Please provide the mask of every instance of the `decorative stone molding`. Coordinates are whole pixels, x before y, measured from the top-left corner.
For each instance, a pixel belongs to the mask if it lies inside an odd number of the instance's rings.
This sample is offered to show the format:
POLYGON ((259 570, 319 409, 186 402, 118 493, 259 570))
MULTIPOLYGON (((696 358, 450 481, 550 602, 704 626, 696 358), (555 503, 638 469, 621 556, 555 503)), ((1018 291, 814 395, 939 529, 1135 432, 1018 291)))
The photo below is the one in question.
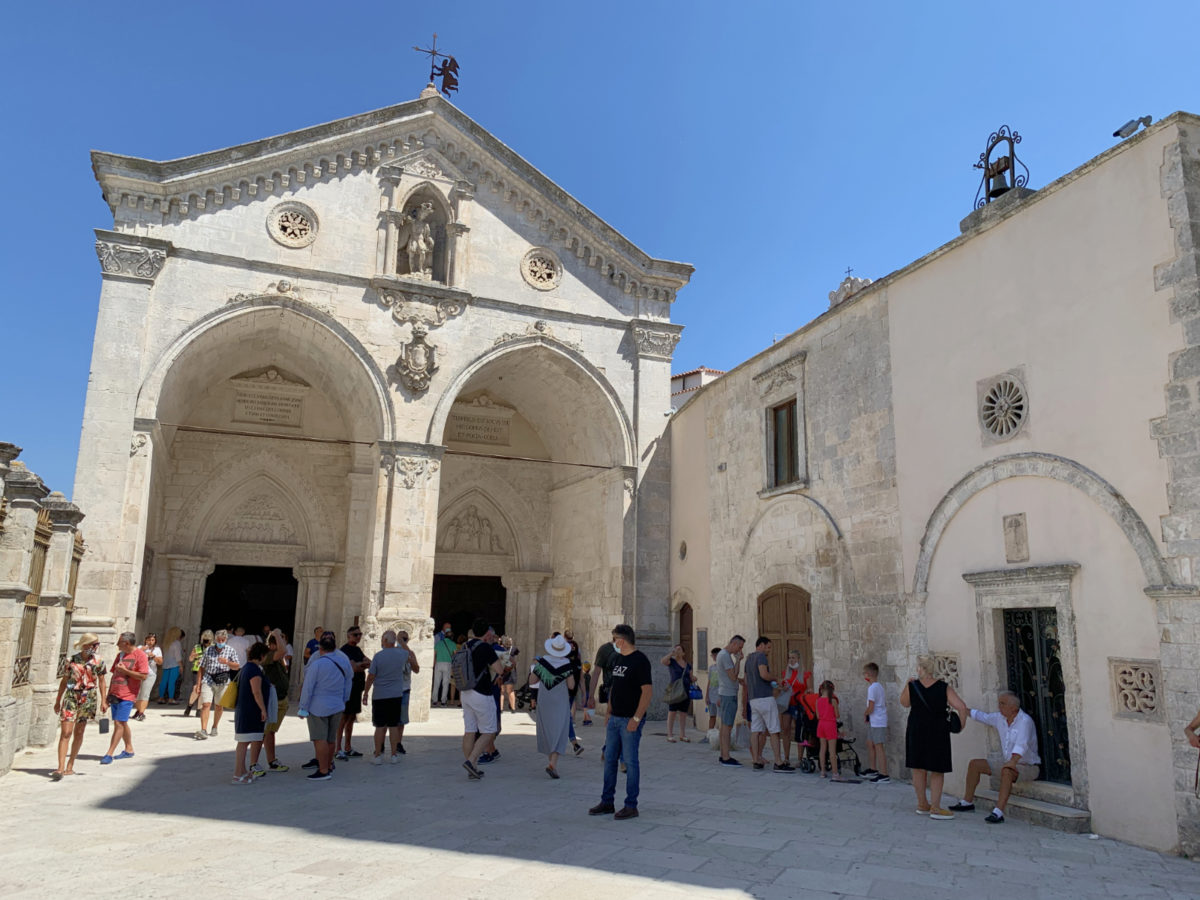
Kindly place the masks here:
POLYGON ((674 350, 681 338, 681 326, 670 326, 665 323, 653 323, 635 319, 630 324, 631 332, 638 356, 669 361, 672 359, 674 350))
POLYGON ((297 545, 302 543, 295 531, 289 515, 281 509, 277 499, 270 494, 260 493, 247 498, 231 513, 212 538, 217 541, 243 543, 297 545))
POLYGON ((413 324, 411 340, 400 345, 400 353, 392 368, 394 376, 410 393, 417 394, 427 390, 433 376, 439 369, 437 362, 438 348, 427 341, 427 329, 421 325, 413 324))
POLYGON ((282 279, 269 285, 265 291, 253 293, 240 292, 230 297, 227 303, 231 304, 251 301, 264 298, 272 300, 282 297, 300 303, 306 303, 290 280, 282 279))
POLYGON ((405 488, 412 489, 419 483, 431 480, 437 475, 441 466, 441 458, 445 448, 437 445, 428 445, 397 441, 393 442, 380 441, 380 466, 385 471, 394 471, 405 488))
POLYGON ((1166 721, 1166 705, 1159 688, 1163 684, 1160 660, 1125 659, 1109 657, 1110 679, 1114 713, 1116 718, 1145 722, 1162 723, 1166 721))
POLYGON ((558 337, 548 323, 544 320, 537 320, 526 327, 525 332, 511 332, 502 334, 494 340, 493 345, 497 346, 506 342, 532 337, 538 337, 552 341, 577 351, 581 350, 580 344, 558 337))
POLYGON ((293 249, 306 247, 315 241, 319 228, 319 220, 314 210, 306 204, 290 200, 273 206, 266 219, 266 227, 271 238, 281 245, 293 249))
POLYGON ((96 229, 95 249, 104 275, 120 277, 153 283, 162 269, 172 246, 169 242, 150 238, 96 229))
POLYGON ((412 490, 420 480, 432 480, 439 470, 441 463, 435 460, 430 460, 426 458, 401 456, 395 459, 395 470, 401 482, 407 488, 412 490))
POLYGON ((1028 392, 1025 385, 1023 368, 1018 368, 977 382, 977 408, 984 446, 1009 441, 1021 434, 1028 422, 1030 410, 1028 392))
POLYGON ((956 653, 932 652, 934 664, 934 675, 944 681, 958 692, 960 688, 959 667, 960 656, 956 653))
POLYGON ((1074 460, 1050 454, 1030 452, 1009 455, 986 462, 967 473, 939 502, 931 514, 920 542, 914 577, 913 594, 926 594, 931 564, 941 537, 957 512, 976 494, 1003 480, 1015 477, 1046 477, 1061 481, 1081 490, 1112 518, 1125 535, 1139 559, 1148 585, 1146 593, 1172 586, 1187 589, 1191 586, 1176 585, 1169 568, 1161 556, 1145 522, 1114 486, 1089 469, 1074 460))
POLYGON ((858 293, 871 284, 872 280, 868 278, 859 278, 847 275, 836 290, 828 294, 830 308, 837 306, 858 293))
POLYGON ((785 386, 793 385, 800 386, 801 378, 794 370, 803 366, 807 356, 807 351, 801 351, 756 375, 752 379, 760 388, 761 394, 768 395, 785 386))
POLYGON ((407 280, 405 276, 377 276, 370 281, 379 305, 391 311, 393 320, 400 324, 421 325, 428 329, 436 328, 448 320, 463 315, 473 296, 464 291, 445 287, 430 281, 407 280))
POLYGON ((536 247, 531 249, 525 254, 520 263, 520 272, 525 282, 535 289, 542 291, 549 291, 555 289, 560 283, 563 270, 563 266, 557 255, 550 248, 536 247))

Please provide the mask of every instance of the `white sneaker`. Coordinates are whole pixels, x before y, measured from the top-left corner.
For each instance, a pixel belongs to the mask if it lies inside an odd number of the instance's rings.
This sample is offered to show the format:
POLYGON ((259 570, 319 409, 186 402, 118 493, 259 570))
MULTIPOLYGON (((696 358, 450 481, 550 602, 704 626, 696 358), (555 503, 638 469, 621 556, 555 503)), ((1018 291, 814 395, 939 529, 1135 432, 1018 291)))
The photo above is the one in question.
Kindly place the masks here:
POLYGON ((399 763, 401 758, 398 753, 393 753, 390 758, 390 764, 394 765, 399 763))
POLYGON ((376 754, 372 756, 370 761, 371 765, 379 766, 383 764, 383 758, 381 754, 376 754))

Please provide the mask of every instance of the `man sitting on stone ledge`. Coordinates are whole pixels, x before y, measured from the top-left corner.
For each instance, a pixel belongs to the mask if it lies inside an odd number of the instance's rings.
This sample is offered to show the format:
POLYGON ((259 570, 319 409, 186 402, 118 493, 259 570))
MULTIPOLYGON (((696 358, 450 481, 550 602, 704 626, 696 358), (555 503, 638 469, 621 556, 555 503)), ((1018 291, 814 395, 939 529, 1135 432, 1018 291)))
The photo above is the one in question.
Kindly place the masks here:
MULTIPOLYGON (((1033 719, 1021 710, 1018 696, 1010 691, 1002 691, 998 698, 999 713, 988 713, 975 709, 970 710, 970 718, 996 728, 999 733, 1002 751, 1000 766, 1001 784, 996 805, 984 821, 992 824, 1002 823, 1013 784, 1020 780, 1033 781, 1038 778, 1040 760, 1037 747, 1037 738, 1033 719)), ((973 811, 975 793, 981 776, 993 774, 992 763, 982 758, 971 760, 968 767, 965 792, 962 801, 949 807, 953 811, 973 811)))

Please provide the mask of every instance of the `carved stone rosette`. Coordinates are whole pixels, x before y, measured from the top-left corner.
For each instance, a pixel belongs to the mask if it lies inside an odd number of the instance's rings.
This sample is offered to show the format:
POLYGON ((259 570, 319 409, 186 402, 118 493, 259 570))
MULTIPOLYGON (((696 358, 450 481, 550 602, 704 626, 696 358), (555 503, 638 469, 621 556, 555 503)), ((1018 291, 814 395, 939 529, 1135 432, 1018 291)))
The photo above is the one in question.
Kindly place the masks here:
POLYGON ((437 362, 438 348, 427 341, 427 330, 418 324, 412 326, 412 337, 409 342, 401 344, 400 353, 393 367, 395 378, 411 393, 421 393, 428 389, 432 377, 439 369, 437 362))
POLYGON ((680 339, 680 334, 678 330, 668 330, 659 328, 647 327, 634 324, 632 328, 633 339, 639 356, 671 361, 674 350, 680 339))
POLYGON ((165 264, 171 246, 168 242, 96 229, 95 249, 104 275, 123 277, 142 281, 153 282, 165 264))

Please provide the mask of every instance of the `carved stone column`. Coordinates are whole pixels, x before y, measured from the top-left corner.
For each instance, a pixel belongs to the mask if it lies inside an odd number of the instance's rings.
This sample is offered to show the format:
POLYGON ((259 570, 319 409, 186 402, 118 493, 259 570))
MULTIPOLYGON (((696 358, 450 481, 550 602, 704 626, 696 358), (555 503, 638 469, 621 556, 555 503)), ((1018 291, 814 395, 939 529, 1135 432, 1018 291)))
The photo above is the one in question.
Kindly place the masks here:
MULTIPOLYGON (((534 656, 541 652, 542 642, 549 637, 548 622, 548 604, 543 597, 543 587, 553 573, 542 571, 513 571, 502 576, 502 583, 506 589, 506 622, 494 624, 511 636, 522 653, 518 658, 527 668, 534 656)), ((523 680, 519 677, 518 684, 523 680)))
POLYGON ((446 228, 448 242, 447 253, 447 285, 453 287, 461 287, 467 280, 469 258, 468 253, 469 242, 467 236, 470 231, 471 214, 473 209, 474 190, 472 185, 464 181, 457 181, 451 192, 451 198, 455 214, 455 221, 448 224, 446 228))
POLYGON ((53 529, 44 569, 30 671, 33 704, 28 742, 39 747, 50 742, 58 734, 58 719, 53 710, 53 704, 60 678, 59 665, 64 653, 69 653, 66 638, 68 608, 71 603, 71 575, 77 527, 84 514, 60 492, 52 492, 41 505, 49 514, 53 529))
POLYGON ((168 573, 168 593, 167 608, 193 642, 197 640, 203 624, 202 617, 205 586, 207 577, 216 568, 211 558, 174 554, 166 556, 168 573))
POLYGON ((336 563, 330 562, 300 562, 293 567, 293 575, 298 583, 297 604, 294 631, 292 642, 295 654, 290 674, 289 697, 298 698, 303 676, 303 666, 295 663, 303 661, 303 647, 312 637, 316 628, 320 627, 340 633, 338 623, 327 621, 328 611, 327 605, 329 581, 336 563))
MULTIPOLYGON (((136 630, 136 616, 145 567, 146 542, 154 455, 162 448, 161 427, 156 419, 135 418, 125 479, 127 516, 122 520, 123 536, 122 543, 130 548, 128 593, 124 595, 124 603, 114 611, 120 630, 136 630)), ((161 641, 169 624, 174 624, 164 596, 150 592, 147 597, 147 603, 144 613, 143 630, 157 632, 161 641)), ((188 636, 194 636, 196 632, 188 631, 188 636)))
MULTIPOLYGON (((672 355, 682 330, 680 326, 657 320, 635 319, 630 323, 632 338, 637 351, 637 367, 635 375, 635 422, 639 468, 633 503, 633 529, 635 533, 634 575, 632 613, 638 648, 652 659, 667 655, 671 646, 669 567, 670 473, 670 452, 666 413, 670 411, 670 367, 672 355)), ((655 692, 648 716, 655 719, 665 717, 667 709, 659 700, 669 678, 666 667, 654 666, 655 692)))

